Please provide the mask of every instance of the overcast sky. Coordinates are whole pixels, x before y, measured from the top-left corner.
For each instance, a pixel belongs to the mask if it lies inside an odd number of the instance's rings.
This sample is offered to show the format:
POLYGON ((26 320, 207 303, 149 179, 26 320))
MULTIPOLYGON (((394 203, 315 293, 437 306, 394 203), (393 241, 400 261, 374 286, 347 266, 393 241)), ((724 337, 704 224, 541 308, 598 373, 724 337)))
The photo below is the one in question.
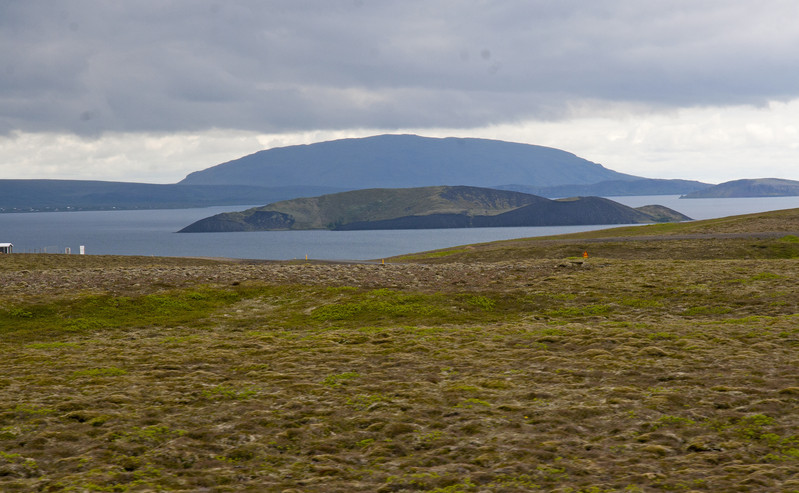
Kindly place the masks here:
POLYGON ((131 0, 0 1, 0 178, 67 178, 172 183, 193 172, 270 147, 387 133, 490 138, 557 147, 618 171, 649 177, 695 179, 715 183, 742 178, 766 177, 799 178, 799 3, 794 0, 592 0, 588 1, 550 0, 297 0, 271 1, 131 0))

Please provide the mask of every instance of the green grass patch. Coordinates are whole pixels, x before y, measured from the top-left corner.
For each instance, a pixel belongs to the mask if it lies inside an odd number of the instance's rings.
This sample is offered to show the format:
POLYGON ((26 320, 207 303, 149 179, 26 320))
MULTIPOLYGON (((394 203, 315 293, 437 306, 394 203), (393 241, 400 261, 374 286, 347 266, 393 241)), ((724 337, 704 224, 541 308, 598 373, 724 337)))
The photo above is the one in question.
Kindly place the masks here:
POLYGON ((400 256, 393 260, 400 261, 421 260, 442 258, 470 251, 466 248, 454 248, 456 249, 439 250, 417 254, 400 256))
POLYGON ((338 374, 329 375, 323 379, 322 383, 327 386, 332 387, 341 387, 345 383, 360 376, 357 372, 346 372, 338 374))
POLYGON ((26 404, 18 404, 13 408, 11 412, 17 414, 25 416, 41 416, 51 414, 55 412, 55 409, 46 407, 39 407, 33 406, 26 404))
POLYGON ((496 306, 496 301, 490 298, 485 296, 475 295, 466 295, 464 299, 467 304, 473 306, 480 308, 485 311, 492 311, 496 306))
POLYGON ((406 294, 386 289, 369 291, 365 296, 356 296, 354 300, 327 305, 314 309, 311 313, 311 318, 320 321, 332 321, 352 319, 369 319, 378 320, 382 318, 407 317, 430 317, 447 315, 448 311, 444 306, 446 298, 442 295, 432 295, 406 294))
POLYGON ((783 278, 783 276, 769 272, 762 272, 750 277, 750 280, 756 281, 769 280, 774 280, 783 278))
POLYGON ((654 430, 661 429, 659 428, 666 427, 681 426, 692 425, 697 422, 692 419, 678 416, 666 415, 667 416, 662 416, 650 427, 654 430))
POLYGON ((54 336, 65 333, 81 333, 126 327, 167 326, 190 322, 194 323, 221 307, 236 302, 249 294, 244 290, 209 288, 178 290, 135 297, 104 295, 92 295, 54 302, 13 307, 0 311, 0 338, 11 336, 15 338, 54 336))
POLYGON ((567 307, 559 309, 546 311, 545 313, 547 316, 559 318, 575 318, 601 316, 609 314, 613 310, 613 306, 602 304, 594 304, 594 305, 567 307))
POLYGON ((155 444, 162 443, 173 438, 184 435, 186 432, 182 430, 173 430, 166 426, 153 425, 144 427, 135 427, 128 431, 119 432, 112 434, 110 438, 112 441, 119 440, 148 444, 155 444))

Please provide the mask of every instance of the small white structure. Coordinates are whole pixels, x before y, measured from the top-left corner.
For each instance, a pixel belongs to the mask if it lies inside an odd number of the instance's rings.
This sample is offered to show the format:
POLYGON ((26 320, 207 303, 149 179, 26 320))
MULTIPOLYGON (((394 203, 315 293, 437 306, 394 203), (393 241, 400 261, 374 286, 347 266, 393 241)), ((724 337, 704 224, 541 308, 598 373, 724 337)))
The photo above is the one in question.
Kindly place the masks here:
POLYGON ((13 244, 9 243, 0 243, 0 254, 8 254, 12 253, 13 248, 13 244))

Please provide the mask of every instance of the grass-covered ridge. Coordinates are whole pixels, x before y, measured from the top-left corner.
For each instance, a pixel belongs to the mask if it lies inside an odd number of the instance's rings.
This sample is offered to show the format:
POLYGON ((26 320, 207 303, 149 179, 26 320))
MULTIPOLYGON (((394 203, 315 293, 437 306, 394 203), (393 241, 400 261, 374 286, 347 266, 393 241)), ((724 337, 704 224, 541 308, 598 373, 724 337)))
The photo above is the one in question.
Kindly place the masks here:
POLYGON ((686 259, 799 258, 799 209, 784 210, 697 221, 630 226, 555 236, 507 240, 449 248, 400 256, 394 259, 398 261, 439 262, 486 262, 518 260, 528 258, 562 258, 579 256, 586 252, 591 256, 610 258, 686 259))
MULTIPOLYGON (((539 256, 502 261, 352 265, 222 262, 204 260, 46 255, 0 255, 0 278, 6 291, 0 312, 0 491, 307 491, 311 492, 734 491, 799 491, 799 385, 796 356, 799 345, 799 262, 783 258, 730 258, 729 239, 717 239, 727 258, 697 259, 539 256)), ((796 244, 785 234, 773 240, 796 244)), ((463 247, 460 255, 480 250, 463 247)))
POLYGON ((613 201, 597 197, 577 197, 555 200, 519 192, 467 186, 433 186, 435 187, 365 189, 283 201, 237 212, 224 213, 202 219, 184 228, 179 232, 214 232, 310 229, 354 230, 359 229, 414 229, 592 224, 630 224, 689 220, 687 216, 662 206, 654 205, 634 209, 613 201))
POLYGON ((512 210, 536 200, 547 201, 542 198, 518 192, 469 187, 452 187, 436 186, 411 188, 373 188, 288 200, 238 212, 225 213, 214 217, 216 221, 236 222, 244 227, 254 229, 324 229, 358 221, 378 221, 405 216, 437 214, 457 214, 464 213, 493 215, 512 210), (268 224, 259 224, 257 216, 269 212, 275 212, 291 218, 292 223, 268 224))

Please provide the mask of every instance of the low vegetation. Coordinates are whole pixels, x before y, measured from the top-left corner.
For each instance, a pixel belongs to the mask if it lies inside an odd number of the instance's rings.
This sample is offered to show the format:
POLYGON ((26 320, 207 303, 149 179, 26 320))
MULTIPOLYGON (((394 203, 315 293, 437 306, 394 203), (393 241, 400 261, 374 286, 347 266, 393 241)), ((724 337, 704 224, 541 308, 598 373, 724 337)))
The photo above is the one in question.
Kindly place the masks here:
POLYGON ((799 214, 796 209, 785 210, 698 221, 663 223, 624 227, 533 239, 506 240, 476 245, 462 246, 402 256, 396 260, 420 262, 487 262, 517 260, 529 258, 563 258, 585 252, 597 257, 624 259, 663 259, 682 260, 799 258, 799 214))
POLYGON ((283 201, 236 212, 223 213, 202 219, 183 228, 180 232, 220 232, 304 229, 360 230, 383 229, 417 229, 600 224, 634 224, 689 220, 687 216, 663 206, 655 205, 633 208, 601 197, 576 197, 554 200, 521 192, 464 186, 436 186, 429 187, 356 190, 283 201))
POLYGON ((795 472, 799 466, 799 306, 795 230, 783 229, 772 235, 590 242, 590 238, 534 240, 459 247, 450 254, 417 255, 415 262, 358 265, 263 263, 185 259, 14 254, 0 257, 0 273, 5 291, 0 315, 0 491, 167 491, 470 492, 799 491, 795 472))

